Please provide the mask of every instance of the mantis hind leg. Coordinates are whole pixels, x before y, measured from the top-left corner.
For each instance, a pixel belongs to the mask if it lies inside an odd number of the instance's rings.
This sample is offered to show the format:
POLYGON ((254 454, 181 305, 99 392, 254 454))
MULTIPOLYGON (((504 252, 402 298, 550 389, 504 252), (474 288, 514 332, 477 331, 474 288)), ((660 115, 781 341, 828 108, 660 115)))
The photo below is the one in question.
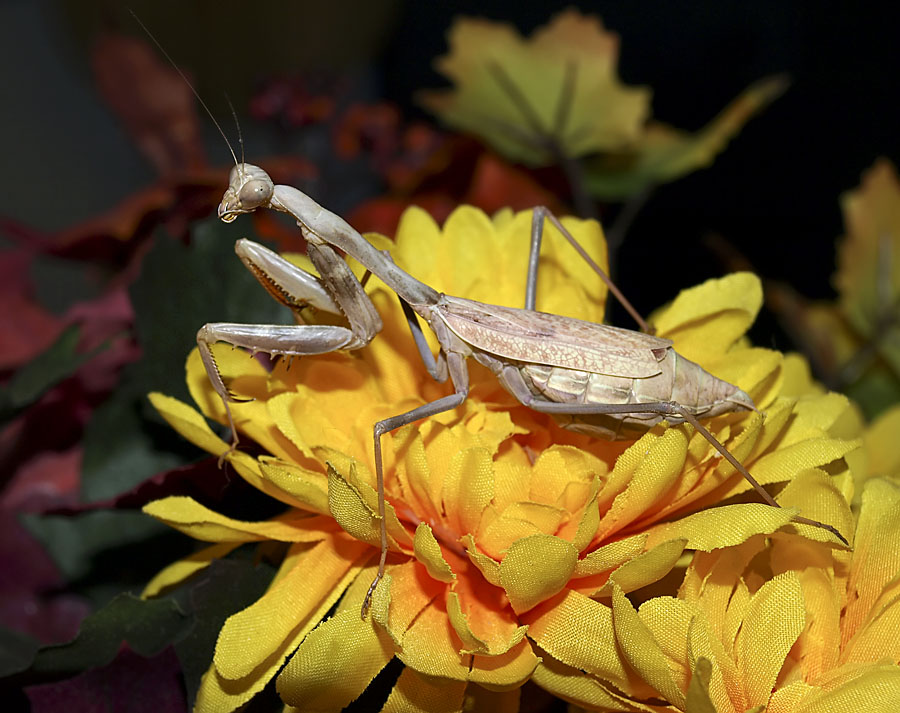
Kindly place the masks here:
POLYGON ((641 316, 607 274, 593 259, 563 225, 556 216, 543 206, 533 208, 531 239, 527 276, 525 308, 529 310, 535 310, 538 269, 541 245, 545 220, 549 220, 589 265, 601 278, 607 286, 610 292, 615 296, 636 322, 642 331, 650 334, 655 333, 653 329, 641 316))

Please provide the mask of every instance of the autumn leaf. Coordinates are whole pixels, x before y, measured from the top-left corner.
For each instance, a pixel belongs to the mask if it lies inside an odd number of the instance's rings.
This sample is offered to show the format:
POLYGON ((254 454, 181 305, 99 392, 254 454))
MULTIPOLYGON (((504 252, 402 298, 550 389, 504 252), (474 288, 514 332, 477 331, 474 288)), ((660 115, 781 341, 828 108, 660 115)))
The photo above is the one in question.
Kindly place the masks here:
POLYGON ((459 18, 449 31, 450 54, 438 59, 436 68, 456 85, 453 89, 422 92, 418 100, 451 126, 477 135, 507 157, 533 166, 559 162, 560 156, 572 158, 629 145, 638 139, 649 110, 650 91, 644 87, 625 87, 616 74, 619 44, 618 37, 606 31, 598 18, 582 15, 576 10, 566 10, 525 40, 511 25, 481 19, 459 18))
POLYGON ((202 169, 206 164, 202 141, 202 131, 191 88, 175 69, 165 64, 146 41, 118 34, 106 34, 97 40, 92 51, 92 67, 99 92, 144 155, 164 178, 187 171, 202 169))
POLYGON ((649 121, 637 142, 623 152, 606 153, 589 161, 585 169, 587 188, 592 194, 601 199, 618 199, 635 194, 656 184, 671 181, 693 171, 710 165, 748 120, 782 94, 789 83, 785 75, 775 75, 754 83, 728 105, 723 111, 701 130, 692 133, 675 128, 661 122, 649 121))
POLYGON ((833 280, 840 294, 839 305, 846 317, 861 336, 871 342, 896 373, 900 375, 900 281, 900 184, 895 167, 887 159, 880 159, 863 175, 861 187, 845 194, 841 200, 847 234, 838 248, 838 269, 833 280))

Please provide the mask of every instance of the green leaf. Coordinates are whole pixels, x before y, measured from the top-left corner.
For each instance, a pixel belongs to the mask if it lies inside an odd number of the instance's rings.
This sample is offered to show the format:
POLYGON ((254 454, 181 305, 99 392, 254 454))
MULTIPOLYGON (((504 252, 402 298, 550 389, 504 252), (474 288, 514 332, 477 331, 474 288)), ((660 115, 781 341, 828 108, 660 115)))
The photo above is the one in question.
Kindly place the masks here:
POLYGON ((706 126, 697 132, 686 132, 656 121, 649 122, 636 142, 624 151, 607 152, 588 160, 585 165, 585 182, 590 193, 601 199, 616 200, 630 196, 712 164, 715 158, 741 129, 746 122, 784 92, 788 81, 782 74, 764 79, 751 85, 706 126))
POLYGON ((171 600, 144 600, 127 593, 118 596, 103 608, 85 619, 77 636, 70 642, 61 645, 46 647, 39 651, 29 672, 41 676, 62 677, 111 663, 124 640, 138 654, 147 657, 160 653, 165 647, 178 640, 189 630, 192 620, 171 600))
POLYGON ((199 576, 191 581, 191 586, 182 588, 174 594, 183 609, 193 615, 193 625, 189 632, 175 644, 175 651, 181 663, 187 689, 189 706, 192 707, 202 677, 211 663, 217 638, 223 624, 228 617, 255 602, 265 591, 275 574, 275 568, 266 564, 254 564, 250 561, 232 558, 222 560, 216 560, 199 576))
POLYGON ((454 89, 423 92, 417 98, 446 124, 477 135, 508 158, 532 165, 556 164, 562 157, 575 158, 594 152, 618 149, 636 141, 649 110, 650 91, 644 87, 625 87, 617 76, 618 38, 604 29, 598 18, 571 9, 562 12, 526 40, 509 24, 474 18, 458 18, 448 33, 451 52, 436 61, 436 68, 455 84, 454 89))
POLYGON ((48 390, 77 371, 79 367, 103 349, 105 345, 88 353, 78 354, 76 348, 80 338, 80 329, 76 326, 71 326, 62 332, 55 342, 44 352, 16 372, 6 387, 0 391, 0 419, 7 419, 36 401, 48 390))
POLYGON ((6 628, 0 626, 0 678, 25 670, 30 666, 41 643, 27 634, 6 628))
POLYGON ((92 561, 105 551, 116 549, 124 550, 157 535, 171 532, 167 527, 140 512, 107 510, 98 510, 74 516, 21 515, 23 525, 39 540, 68 580, 74 580, 85 576, 91 571, 92 561))
POLYGON ((142 353, 142 360, 125 368, 119 387, 106 404, 95 412, 86 432, 81 492, 87 502, 117 496, 160 471, 188 462, 196 453, 167 427, 145 399, 149 392, 158 390, 187 402, 191 400, 185 383, 185 360, 196 343, 196 332, 206 322, 290 323, 290 313, 271 299, 234 254, 233 245, 247 227, 241 220, 237 226, 212 219, 195 226, 190 246, 158 234, 152 249, 144 258, 141 274, 130 290, 135 316, 135 326, 142 353))

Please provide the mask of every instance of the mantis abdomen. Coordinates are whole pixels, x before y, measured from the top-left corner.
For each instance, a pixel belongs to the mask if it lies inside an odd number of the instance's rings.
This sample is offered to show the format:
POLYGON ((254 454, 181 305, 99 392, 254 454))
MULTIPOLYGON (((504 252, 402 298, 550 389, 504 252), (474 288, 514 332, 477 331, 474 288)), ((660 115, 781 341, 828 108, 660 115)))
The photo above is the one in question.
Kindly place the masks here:
MULTIPOLYGON (((673 349, 669 348, 664 358, 657 363, 661 371, 657 375, 640 378, 629 378, 537 364, 522 364, 520 370, 527 386, 535 395, 559 403, 574 403, 639 404, 672 401, 682 405, 698 418, 707 418, 743 409, 756 410, 749 396, 737 387, 712 375, 697 364, 681 356, 673 349)), ((569 430, 610 439, 635 437, 665 419, 671 424, 684 422, 678 416, 636 412, 624 414, 556 415, 559 424, 569 430)))

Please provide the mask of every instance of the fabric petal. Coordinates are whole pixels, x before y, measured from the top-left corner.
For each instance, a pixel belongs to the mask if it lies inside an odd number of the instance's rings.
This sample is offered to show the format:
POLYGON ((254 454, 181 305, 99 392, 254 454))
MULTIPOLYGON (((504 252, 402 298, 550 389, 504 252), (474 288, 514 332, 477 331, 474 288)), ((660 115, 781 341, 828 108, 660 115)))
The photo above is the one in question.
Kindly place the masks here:
MULTIPOLYGON (((377 499, 377 494, 373 488, 357 476, 355 462, 351 463, 347 478, 329 462, 328 467, 328 495, 330 512, 337 523, 349 534, 355 538, 379 549, 381 545, 377 499)), ((411 538, 399 521, 392 505, 386 501, 385 509, 388 525, 387 531, 389 549, 396 551, 404 551, 402 547, 411 548, 413 543, 411 538)))
POLYGON ((190 577, 208 567, 214 560, 223 558, 241 544, 234 542, 225 542, 206 547, 165 567, 152 578, 145 587, 141 594, 141 598, 152 598, 175 586, 179 585, 190 577))
POLYGON ((600 589, 590 596, 612 596, 613 588, 618 586, 625 594, 658 581, 667 575, 676 564, 684 551, 687 539, 675 539, 661 544, 624 563, 611 573, 608 582, 600 589))
POLYGON ((361 694, 382 668, 393 658, 394 650, 391 638, 370 620, 362 620, 357 609, 339 612, 320 624, 308 634, 277 679, 277 690, 283 701, 304 711, 337 711, 348 705, 361 694))
POLYGON ((520 620, 529 626, 528 637, 554 659, 608 682, 620 691, 635 696, 651 692, 650 688, 638 678, 620 655, 613 628, 612 613, 610 608, 574 591, 567 590, 520 616, 520 620))
POLYGON ((431 529, 427 523, 421 522, 417 527, 413 542, 414 557, 426 567, 430 576, 439 581, 449 583, 456 579, 456 576, 442 554, 440 546, 431 529))
POLYGON ((746 504, 728 505, 707 509, 679 519, 673 522, 656 526, 649 530, 646 546, 650 550, 663 542, 682 537, 687 540, 686 549, 709 551, 739 544, 756 534, 769 534, 789 523, 797 511, 792 508, 777 508, 760 503, 748 503, 746 504))
POLYGON ((738 639, 738 664, 743 670, 744 688, 747 706, 767 705, 782 667, 789 652, 806 625, 806 613, 803 601, 803 593, 796 573, 789 572, 776 576, 762 586, 749 603, 738 639), (759 653, 763 651, 767 652, 764 656, 759 653))
POLYGON ((587 675, 580 669, 564 664, 538 649, 542 661, 532 676, 532 680, 543 689, 564 700, 589 710, 629 713, 643 713, 656 712, 657 708, 641 704, 637 701, 631 700, 596 678, 587 675))
POLYGON ((641 619, 621 590, 614 586, 612 595, 613 623, 616 639, 622 652, 629 663, 642 677, 649 684, 661 694, 664 699, 683 709, 685 702, 685 694, 678 686, 669 668, 666 657, 653 635, 641 619))
POLYGON ((539 534, 520 539, 513 543, 500 564, 500 581, 515 612, 520 613, 528 610, 559 592, 570 579, 575 569, 578 553, 572 544, 554 536, 539 534))
POLYGON ((493 690, 513 690, 519 688, 530 679, 541 660, 534 654, 531 642, 523 639, 504 653, 490 656, 478 655, 473 655, 469 677, 469 681, 484 686, 493 690))
MULTIPOLYGON (((398 656, 407 666, 423 675, 458 681, 468 681, 470 655, 460 653, 463 643, 453 630, 443 603, 434 602, 424 608, 402 636, 402 648, 398 656)), ((396 599, 396 595, 392 593, 392 602, 396 599)))
POLYGON ((220 455, 229 449, 229 445, 216 435, 200 413, 191 407, 178 400, 158 392, 152 392, 147 396, 151 403, 171 427, 187 440, 202 449, 216 456, 220 455))
POLYGON ((457 680, 438 680, 421 675, 411 668, 404 668, 380 713, 416 713, 420 711, 428 711, 428 713, 462 713, 468 683, 457 680))
POLYGON ((214 542, 246 542, 268 540, 287 542, 312 542, 326 538, 334 529, 332 520, 295 510, 267 521, 257 522, 239 521, 222 515, 209 509, 187 496, 171 496, 153 501, 144 506, 143 512, 196 539, 214 542))
POLYGON ((701 363, 728 350, 746 331, 755 318, 762 304, 762 290, 759 278, 749 272, 731 274, 719 279, 711 279, 698 286, 682 291, 669 307, 665 308, 654 320, 658 335, 675 340, 678 352, 690 360, 701 363))
POLYGON ((227 679, 240 679, 248 675, 286 641, 292 639, 295 630, 310 631, 333 603, 337 600, 351 580, 359 574, 363 562, 370 554, 370 549, 364 544, 336 535, 307 549, 295 549, 285 562, 284 573, 257 602, 228 618, 220 631, 214 658, 217 672, 227 679))

